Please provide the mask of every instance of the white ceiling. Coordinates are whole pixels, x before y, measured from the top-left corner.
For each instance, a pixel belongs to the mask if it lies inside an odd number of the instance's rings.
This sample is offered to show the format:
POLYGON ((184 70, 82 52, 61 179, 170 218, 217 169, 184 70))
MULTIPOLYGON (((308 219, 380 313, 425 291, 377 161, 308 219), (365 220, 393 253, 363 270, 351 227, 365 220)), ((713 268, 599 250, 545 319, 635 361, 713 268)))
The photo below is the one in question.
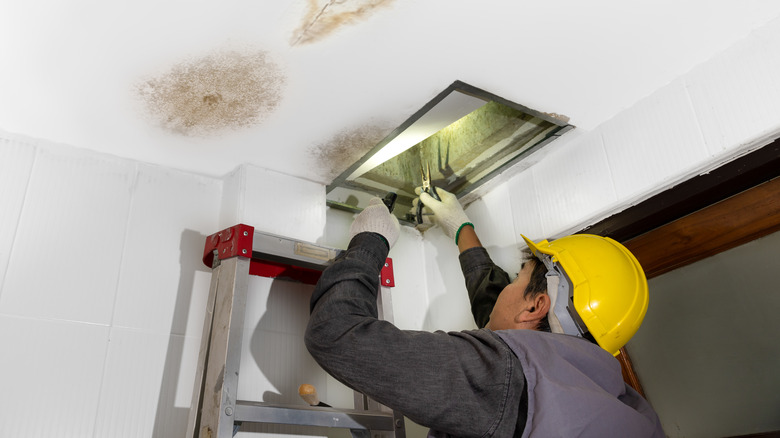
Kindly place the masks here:
POLYGON ((155 1, 112 2, 88 0, 22 2, 5 0, 0 17, 0 130, 109 153, 124 157, 212 175, 223 175, 244 162, 325 184, 456 79, 537 110, 566 115, 578 129, 589 130, 748 35, 753 30, 780 15, 780 2, 773 0, 645 0, 627 1, 415 0, 155 1), (163 99, 197 111, 188 127, 174 120, 167 128, 153 110, 163 99), (249 111, 234 121, 237 127, 220 129, 229 113, 205 113, 231 103, 249 111), (188 104, 169 77, 189 77, 199 79, 188 104), (223 71, 234 62, 244 70, 223 71))

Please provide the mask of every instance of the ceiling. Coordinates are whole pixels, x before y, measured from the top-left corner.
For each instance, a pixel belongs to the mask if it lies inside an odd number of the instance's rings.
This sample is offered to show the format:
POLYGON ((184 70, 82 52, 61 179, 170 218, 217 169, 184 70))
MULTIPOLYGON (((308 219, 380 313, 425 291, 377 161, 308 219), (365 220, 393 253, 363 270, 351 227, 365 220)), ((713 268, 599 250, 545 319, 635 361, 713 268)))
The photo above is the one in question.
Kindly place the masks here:
POLYGON ((773 0, 609 1, 432 0, 423 2, 413 0, 161 1, 106 2, 94 0, 5 2, 0 19, 0 130, 205 174, 222 175, 245 163, 327 184, 456 79, 535 110, 564 116, 578 129, 588 131, 743 38, 780 14, 780 3, 773 0))

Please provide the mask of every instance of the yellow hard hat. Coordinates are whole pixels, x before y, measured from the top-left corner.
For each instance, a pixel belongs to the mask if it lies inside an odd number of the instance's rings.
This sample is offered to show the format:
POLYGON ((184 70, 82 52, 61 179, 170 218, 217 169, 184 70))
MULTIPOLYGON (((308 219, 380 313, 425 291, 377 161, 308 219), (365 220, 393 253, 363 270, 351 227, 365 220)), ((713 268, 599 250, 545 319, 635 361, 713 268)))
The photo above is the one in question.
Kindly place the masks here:
POLYGON ((638 261, 623 245, 609 238, 586 234, 574 234, 550 242, 546 240, 536 243, 522 236, 535 256, 548 267, 548 280, 554 276, 559 283, 556 291, 548 290, 548 295, 556 294, 555 308, 551 310, 561 323, 564 333, 592 338, 603 348, 615 356, 639 328, 647 310, 649 298, 646 277, 638 261))

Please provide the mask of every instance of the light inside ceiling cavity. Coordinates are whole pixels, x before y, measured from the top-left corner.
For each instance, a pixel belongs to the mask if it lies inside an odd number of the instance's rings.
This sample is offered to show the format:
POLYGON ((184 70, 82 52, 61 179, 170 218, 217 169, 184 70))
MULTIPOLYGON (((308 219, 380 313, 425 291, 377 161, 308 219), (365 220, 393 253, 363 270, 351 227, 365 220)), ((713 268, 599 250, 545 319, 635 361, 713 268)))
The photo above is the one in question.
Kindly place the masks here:
POLYGON ((573 127, 558 118, 532 110, 461 82, 457 81, 417 112, 363 157, 351 166, 327 187, 327 198, 329 206, 355 211, 362 210, 373 196, 383 197, 389 192, 395 192, 398 196, 394 213, 404 221, 415 197, 414 189, 422 184, 420 168, 429 165, 433 184, 455 194, 461 198, 499 173, 550 142, 573 127))

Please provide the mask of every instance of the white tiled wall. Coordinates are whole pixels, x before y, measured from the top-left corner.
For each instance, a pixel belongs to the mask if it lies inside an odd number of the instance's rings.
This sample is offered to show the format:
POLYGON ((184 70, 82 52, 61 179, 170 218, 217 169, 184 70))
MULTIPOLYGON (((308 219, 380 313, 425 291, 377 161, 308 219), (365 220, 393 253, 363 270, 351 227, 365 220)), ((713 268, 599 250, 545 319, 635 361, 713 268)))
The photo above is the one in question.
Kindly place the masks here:
POLYGON ((7 395, 0 402, 0 434, 32 437, 183 436, 188 413, 209 278, 200 260, 205 235, 217 230, 223 181, 89 152, 67 146, 1 134, 0 153, 2 268, 0 295, 0 393, 7 395))
POLYGON ((736 147, 750 143, 753 138, 775 137, 780 127, 780 81, 777 76, 780 69, 780 25, 774 22, 757 31, 751 36, 707 63, 696 68, 683 78, 708 148, 711 155, 716 156, 727 154, 736 147))
MULTIPOLYGON (((613 205, 617 199, 615 186, 616 182, 608 163, 603 137, 598 135, 587 135, 573 147, 554 150, 530 170, 537 189, 533 193, 537 195, 536 200, 540 218, 546 218, 541 224, 541 234, 533 234, 534 230, 533 225, 526 231, 516 230, 531 239, 548 236, 553 230, 563 229, 573 223, 582 223, 606 205, 613 205), (571 188, 572 180, 577 182, 576 191, 571 188)), ((513 205, 517 211, 528 207, 520 197, 516 197, 518 202, 513 205)), ((515 226, 525 228, 523 221, 518 221, 515 226)))
MULTIPOLYGON (((0 408, 0 432, 4 435, 37 437, 184 436, 209 277, 200 260, 204 236, 241 221, 268 232, 344 248, 351 215, 326 209, 323 186, 252 166, 243 166, 224 178, 210 178, 0 133, 0 386, 0 408)), ((541 161, 484 194, 467 209, 485 246, 511 275, 518 266, 520 233, 539 240, 579 230, 695 174, 706 171, 777 136, 780 119, 780 23, 774 21, 739 44, 667 85, 593 131, 569 134, 554 144, 541 161)), ((246 326, 242 397, 296 402, 294 388, 304 379, 317 383, 334 404, 349 403, 341 386, 318 372, 298 340, 305 320, 310 288, 261 279, 252 281, 246 326), (292 361, 298 366, 282 372, 292 361)), ((391 253, 396 267, 395 316, 401 328, 466 329, 472 324, 453 242, 436 229, 421 234, 406 228, 391 253)))
MULTIPOLYGON (((220 201, 222 186, 213 179, 147 165, 139 165, 137 179, 133 192, 132 208, 128 220, 128 229, 122 261, 113 320, 113 326, 145 330, 157 333, 169 333, 185 335, 186 321, 174 319, 180 314, 186 315, 190 307, 190 301, 197 300, 197 308, 205 307, 206 294, 191 296, 190 291, 197 275, 201 272, 201 286, 208 285, 209 272, 200 260, 206 235, 218 231, 216 216, 219 210, 214 208, 220 201)), ((200 335, 199 329, 188 334, 200 335)))
POLYGON ((35 157, 35 147, 22 141, 1 138, 0 143, 0 266, 0 293, 2 293, 2 286, 6 271, 14 238, 18 224, 19 217, 23 204, 30 173, 35 157))
MULTIPOLYGON (((534 170, 530 169, 515 176, 504 185, 509 194, 509 204, 511 208, 511 219, 514 230, 514 238, 517 243, 522 240, 522 235, 533 239, 544 235, 543 223, 540 213, 539 199, 548 199, 545 195, 539 197, 533 171, 534 170)), ((538 185, 544 185, 546 181, 540 181, 538 185)), ((471 207, 467 212, 471 213, 471 207)))
MULTIPOLYGON (((100 361, 105 364, 102 370, 102 382, 95 426, 95 436, 152 436, 157 418, 157 408, 160 397, 169 344, 171 336, 165 333, 156 333, 148 331, 114 327, 110 329, 107 355, 100 361)), ((187 404, 177 407, 183 412, 187 404)))
POLYGON ((104 325, 68 321, 12 316, 3 311, 0 315, 0 344, 3 352, 0 356, 0 390, 4 396, 0 398, 0 431, 7 436, 41 437, 92 437, 95 425, 95 415, 99 407, 99 397, 103 380, 103 368, 108 347, 109 328, 104 325))
POLYGON ((222 226, 226 227, 241 223, 254 226, 256 230, 315 243, 324 234, 326 210, 325 188, 320 184, 250 165, 242 165, 237 171, 230 174, 225 183, 226 198, 223 202, 222 226))
POLYGON ((135 171, 134 164, 110 157, 87 153, 38 148, 17 229, 0 300, 0 309, 5 313, 20 316, 77 321, 106 325, 110 323, 114 303, 135 171))
POLYGON ((600 128, 618 199, 630 199, 638 194, 647 193, 657 188, 659 181, 673 180, 707 159, 708 153, 694 112, 689 102, 682 80, 676 80, 604 124, 600 128))

